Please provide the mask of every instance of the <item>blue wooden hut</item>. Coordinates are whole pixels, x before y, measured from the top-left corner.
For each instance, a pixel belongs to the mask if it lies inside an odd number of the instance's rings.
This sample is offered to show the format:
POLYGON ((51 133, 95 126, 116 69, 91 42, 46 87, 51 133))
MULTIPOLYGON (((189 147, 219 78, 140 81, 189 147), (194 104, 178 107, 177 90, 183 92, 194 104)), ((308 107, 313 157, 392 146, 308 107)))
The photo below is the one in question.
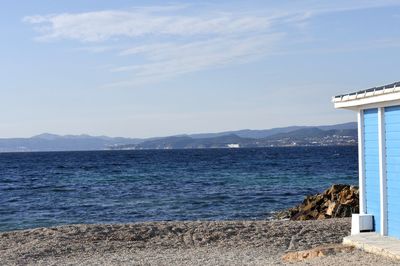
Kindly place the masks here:
POLYGON ((374 231, 384 236, 391 236, 400 239, 400 82, 333 97, 334 108, 341 108, 356 111, 358 115, 358 137, 359 177, 360 199, 360 213, 352 216, 352 234, 356 234, 364 231, 374 231))

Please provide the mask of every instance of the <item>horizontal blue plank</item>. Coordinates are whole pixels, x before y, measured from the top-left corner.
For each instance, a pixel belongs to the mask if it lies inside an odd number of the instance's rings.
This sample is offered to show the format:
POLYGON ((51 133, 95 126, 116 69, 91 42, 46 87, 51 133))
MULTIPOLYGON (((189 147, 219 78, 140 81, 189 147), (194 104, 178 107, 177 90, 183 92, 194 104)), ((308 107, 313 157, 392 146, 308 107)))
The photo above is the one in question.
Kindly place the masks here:
POLYGON ((371 201, 368 201, 369 205, 368 206, 368 214, 371 214, 377 217, 379 216, 380 218, 380 213, 379 202, 376 203, 375 201, 374 205, 371 201), (374 206, 375 204, 377 206, 374 206))
POLYGON ((388 235, 399 240, 400 240, 400 229, 394 228, 388 228, 388 235))
MULTIPOLYGON (((400 184, 393 183, 389 182, 388 184, 388 188, 387 193, 391 195, 397 195, 399 194, 400 184)), ((400 197, 399 198, 400 200, 400 197)))
POLYGON ((394 111, 396 112, 392 111, 394 112, 385 112, 385 116, 384 114, 385 119, 388 118, 392 118, 396 119, 400 118, 400 114, 399 111, 394 111))
POLYGON ((398 213, 395 209, 394 211, 394 207, 394 206, 390 208, 393 209, 393 211, 388 211, 388 219, 389 217, 388 221, 390 219, 391 222, 395 222, 395 224, 400 224, 399 221, 400 223, 399 215, 398 217, 398 213))
POLYGON ((389 158, 395 158, 400 156, 400 148, 396 149, 395 147, 391 148, 393 147, 387 147, 386 150, 386 157, 389 158))
POLYGON ((392 121, 385 124, 385 132, 399 132, 400 130, 400 121, 392 121))
MULTIPOLYGON (((391 195, 395 195, 394 196, 399 198, 400 199, 400 197, 398 189, 400 189, 400 184, 392 183, 389 182, 387 190, 387 193, 391 195)), ((400 205, 400 200, 399 202, 400 205)))
POLYGON ((378 147, 378 136, 374 137, 366 136, 364 138, 364 147, 378 147))
POLYGON ((368 155, 366 156, 365 157, 365 162, 372 163, 378 163, 379 161, 378 162, 379 157, 376 155, 368 155))
POLYGON ((400 117, 400 114, 396 112, 397 113, 391 112, 393 113, 388 113, 386 112, 384 117, 386 121, 388 119, 393 119, 399 121, 400 117))
POLYGON ((400 223, 400 217, 398 215, 398 211, 395 210, 395 207, 399 208, 398 207, 400 206, 396 205, 398 206, 392 206, 389 208, 388 209, 388 218, 390 218, 391 222, 397 222, 395 223, 400 224, 399 221, 400 223))
POLYGON ((390 173, 389 174, 387 177, 387 182, 388 186, 387 191, 390 192, 395 192, 399 194, 399 198, 400 196, 400 194, 398 190, 397 192, 398 186, 400 189, 400 183, 398 179, 399 177, 399 175, 390 173))
POLYGON ((379 150, 379 146, 377 142, 378 141, 369 141, 364 143, 364 150, 373 152, 377 152, 379 150))
POLYGON ((365 173, 368 178, 374 179, 376 179, 374 178, 379 179, 379 169, 375 169, 377 170, 372 171, 374 170, 366 170, 365 173))
POLYGON ((364 141, 364 147, 367 148, 373 148, 378 147, 378 138, 365 138, 364 141))
MULTIPOLYGON (((396 153, 396 152, 400 150, 400 146, 396 145, 386 145, 385 149, 387 153, 388 152, 392 152, 393 155, 390 156, 397 156, 395 155, 396 153)), ((392 143, 394 142, 388 141, 385 143, 390 142, 388 143, 392 143)))
MULTIPOLYGON (((400 197, 397 195, 400 193, 392 191, 386 195, 388 195, 388 205, 389 203, 392 206, 398 206, 400 210, 400 203, 399 205, 400 197), (390 198, 392 199, 389 200, 389 198, 390 198)), ((398 190, 398 187, 397 188, 398 190)))
POLYGON ((364 165, 365 163, 365 169, 367 170, 371 169, 372 170, 378 167, 379 167, 379 161, 370 159, 366 160, 365 159, 364 165))
POLYGON ((378 127, 376 130, 370 129, 372 130, 365 130, 364 133, 364 140, 368 141, 369 140, 377 140, 379 135, 378 134, 378 127))
POLYGON ((394 171, 388 171, 386 172, 388 176, 389 175, 400 175, 400 171, 395 170, 397 171, 392 170, 394 171))
POLYGON ((364 123, 364 129, 365 131, 369 131, 373 132, 377 130, 378 130, 378 122, 377 118, 370 118, 370 120, 366 120, 364 123))
POLYGON ((385 137, 386 143, 386 147, 395 147, 400 148, 400 132, 387 132, 386 135, 386 139, 385 137))
POLYGON ((370 184, 379 183, 379 171, 366 171, 366 184, 370 184))
POLYGON ((400 168, 400 166, 398 164, 389 162, 389 163, 386 164, 386 170, 389 172, 395 171, 393 172, 395 172, 399 170, 400 168))
POLYGON ((396 125, 400 123, 400 116, 397 118, 398 117, 394 118, 389 118, 391 119, 387 118, 385 120, 385 127, 391 127, 396 125))
MULTIPOLYGON (((398 221, 400 221, 400 214, 399 216, 400 212, 399 209, 400 205, 399 204, 395 204, 393 205, 388 205, 388 214, 390 214, 392 219, 398 221)), ((400 226, 400 223, 399 224, 400 226)))
POLYGON ((372 201, 367 199, 367 203, 370 203, 367 206, 367 213, 370 214, 374 215, 378 220, 379 222, 380 212, 379 202, 372 202, 372 201))
POLYGON ((388 235, 392 237, 397 238, 399 241, 400 237, 400 230, 395 228, 391 229, 388 229, 388 235))
POLYGON ((396 118, 400 117, 400 112, 398 111, 389 111, 391 112, 386 111, 385 114, 385 118, 396 118))
POLYGON ((399 133, 400 131, 400 120, 399 122, 395 121, 397 122, 392 122, 386 123, 384 129, 386 134, 387 133, 399 133))
POLYGON ((378 136, 378 132, 379 130, 378 125, 370 125, 372 126, 364 127, 363 133, 364 131, 364 137, 368 137, 367 138, 372 135, 376 136, 376 137, 378 136), (365 136, 366 135, 368 136, 365 136))
POLYGON ((379 148, 372 146, 372 144, 370 145, 365 145, 368 146, 364 148, 364 151, 365 157, 377 158, 379 154, 379 148))
POLYGON ((387 169, 389 170, 390 168, 388 167, 393 167, 395 168, 400 167, 400 157, 396 156, 388 156, 386 160, 387 164, 387 169))
POLYGON ((373 134, 365 133, 364 136, 364 143, 365 145, 369 143, 376 143, 377 145, 378 139, 379 139, 378 134, 373 134))
POLYGON ((395 175, 400 174, 400 167, 398 166, 391 166, 391 168, 386 170, 387 172, 387 174, 391 174, 395 175))

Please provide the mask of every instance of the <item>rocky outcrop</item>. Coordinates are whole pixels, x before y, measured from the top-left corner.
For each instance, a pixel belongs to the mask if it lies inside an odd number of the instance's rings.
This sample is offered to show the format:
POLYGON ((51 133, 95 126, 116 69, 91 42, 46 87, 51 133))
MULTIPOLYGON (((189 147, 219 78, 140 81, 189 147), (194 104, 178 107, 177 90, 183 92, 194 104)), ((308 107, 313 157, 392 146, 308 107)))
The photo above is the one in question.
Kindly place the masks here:
POLYGON ((359 194, 358 187, 348 185, 336 184, 333 185, 322 193, 311 196, 307 196, 301 204, 293 208, 280 212, 275 215, 275 218, 279 219, 302 220, 320 220, 330 218, 335 218, 350 217, 352 213, 359 213, 359 194))

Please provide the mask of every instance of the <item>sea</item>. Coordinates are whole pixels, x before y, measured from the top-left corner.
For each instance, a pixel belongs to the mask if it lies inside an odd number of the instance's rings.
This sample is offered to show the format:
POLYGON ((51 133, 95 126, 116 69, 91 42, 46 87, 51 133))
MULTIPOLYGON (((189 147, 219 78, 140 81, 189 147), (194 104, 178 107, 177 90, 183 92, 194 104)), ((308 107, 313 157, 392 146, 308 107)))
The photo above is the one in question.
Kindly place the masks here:
POLYGON ((115 223, 127 223, 151 221, 224 220, 249 220, 270 219, 274 212, 299 204, 306 195, 318 193, 337 183, 357 185, 357 146, 336 146, 334 147, 279 147, 246 149, 149 150, 57 152, 0 153, 0 231, 5 231, 70 224, 115 223))

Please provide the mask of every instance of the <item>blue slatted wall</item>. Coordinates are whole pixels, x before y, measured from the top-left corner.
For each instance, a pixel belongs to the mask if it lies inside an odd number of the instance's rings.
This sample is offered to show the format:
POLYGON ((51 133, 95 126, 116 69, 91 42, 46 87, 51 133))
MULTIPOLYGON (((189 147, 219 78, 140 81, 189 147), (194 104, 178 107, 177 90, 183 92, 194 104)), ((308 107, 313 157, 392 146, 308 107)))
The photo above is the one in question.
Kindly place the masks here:
POLYGON ((388 227, 388 235, 400 238, 400 106, 394 106, 385 108, 385 124, 386 146, 386 160, 387 182, 387 201, 388 205, 387 209, 388 227))
POLYGON ((374 215, 374 228, 376 232, 380 232, 380 192, 379 169, 379 158, 378 135, 378 109, 368 109, 364 111, 364 147, 365 173, 366 199, 366 203, 367 213, 374 215))

